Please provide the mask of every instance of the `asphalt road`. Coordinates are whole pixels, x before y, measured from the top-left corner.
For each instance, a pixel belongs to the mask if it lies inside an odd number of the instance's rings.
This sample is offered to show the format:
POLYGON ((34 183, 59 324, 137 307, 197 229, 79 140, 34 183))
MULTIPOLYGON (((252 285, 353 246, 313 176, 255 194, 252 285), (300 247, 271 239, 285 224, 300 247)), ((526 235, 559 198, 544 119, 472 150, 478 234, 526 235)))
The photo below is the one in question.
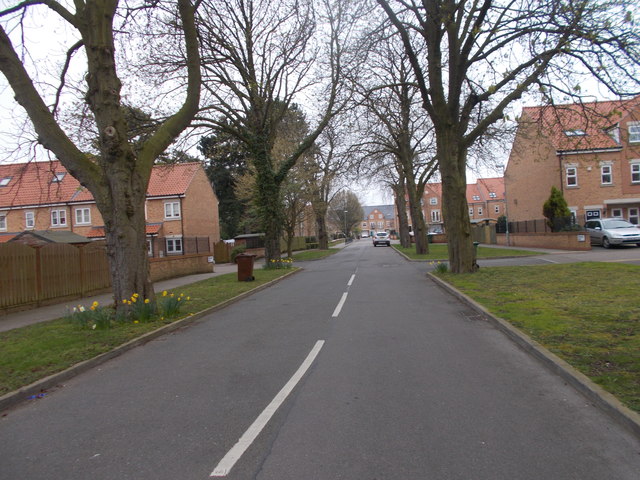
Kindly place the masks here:
POLYGON ((228 469, 228 479, 295 480, 372 479, 497 480, 639 479, 640 442, 518 348, 494 328, 425 277, 426 264, 406 262, 390 248, 374 247, 367 241, 359 241, 326 260, 306 263, 304 271, 179 331, 149 343, 72 380, 44 397, 12 410, 0 420, 0 479, 7 479, 131 479, 204 480, 228 469), (267 408, 297 372, 301 378, 279 405, 267 408), (265 410, 271 415, 261 429, 254 426, 265 410), (308 358, 308 370, 298 371, 308 358), (232 450, 242 436, 241 449, 232 450))

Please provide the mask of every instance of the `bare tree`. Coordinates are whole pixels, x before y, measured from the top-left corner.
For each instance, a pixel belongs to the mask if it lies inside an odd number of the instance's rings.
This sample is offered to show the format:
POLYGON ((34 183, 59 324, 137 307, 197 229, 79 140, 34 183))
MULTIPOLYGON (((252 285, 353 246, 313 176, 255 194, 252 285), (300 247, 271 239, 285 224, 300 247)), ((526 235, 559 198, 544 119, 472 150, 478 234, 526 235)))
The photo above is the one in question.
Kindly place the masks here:
POLYGON ((341 87, 343 79, 343 41, 351 35, 347 9, 352 2, 324 0, 318 9, 311 0, 205 0, 201 19, 205 84, 209 101, 207 107, 212 117, 201 116, 202 124, 225 130, 243 142, 256 175, 256 200, 264 230, 267 261, 280 258, 279 242, 283 223, 280 189, 290 170, 310 148, 334 115, 342 108, 341 87), (283 162, 275 162, 272 154, 278 128, 291 105, 323 80, 326 84, 324 108, 316 125, 283 162), (323 61, 324 80, 315 75, 313 69, 320 66, 323 61), (323 24, 322 29, 317 28, 321 18, 323 24), (226 119, 225 123, 218 122, 221 116, 226 119))
MULTIPOLYGON (((77 8, 73 11, 55 1, 24 1, 0 12, 0 69, 14 90, 16 101, 24 108, 33 124, 40 143, 54 154, 71 174, 91 192, 103 217, 115 299, 127 298, 136 293, 147 298, 153 297, 153 290, 149 280, 144 207, 148 182, 154 162, 188 125, 198 110, 201 77, 194 4, 189 0, 180 0, 164 9, 156 2, 146 10, 149 15, 159 14, 170 21, 164 25, 182 38, 181 45, 187 72, 183 101, 175 113, 159 124, 145 140, 134 145, 130 139, 127 112, 121 97, 122 82, 117 73, 115 33, 125 28, 129 11, 119 7, 119 0, 91 0, 71 3, 77 8), (60 72, 60 83, 53 101, 48 106, 44 94, 36 88, 5 28, 23 24, 29 17, 25 12, 33 8, 44 8, 48 15, 55 15, 64 21, 78 37, 72 41, 66 53, 66 61, 60 72), (60 95, 63 90, 67 73, 75 53, 82 49, 86 57, 84 98, 92 114, 98 136, 96 153, 89 155, 70 139, 57 117, 60 95)), ((28 56, 29 44, 22 47, 28 56)))
POLYGON ((438 159, 442 178, 444 219, 447 229, 451 272, 473 272, 476 267, 466 200, 466 178, 467 156, 470 147, 482 137, 491 125, 504 118, 508 107, 536 85, 560 91, 568 95, 580 95, 576 87, 585 78, 595 79, 608 87, 614 95, 630 94, 630 85, 637 90, 640 80, 638 75, 640 35, 632 17, 637 5, 636 0, 551 0, 536 2, 525 0, 498 1, 486 0, 424 0, 417 2, 402 0, 376 0, 400 34, 419 86, 423 107, 431 119, 435 129, 438 159))
POLYGON ((327 219, 329 206, 334 196, 342 186, 343 181, 351 167, 353 158, 347 144, 349 124, 345 124, 335 117, 333 122, 323 131, 317 142, 312 155, 305 160, 304 167, 308 199, 312 206, 319 249, 325 250, 329 249, 329 238, 327 226, 327 219))
MULTIPOLYGON (((363 134, 367 137, 362 146, 367 152, 368 157, 379 159, 383 162, 390 161, 399 183, 392 188, 403 209, 402 215, 406 216, 404 208, 404 196, 408 196, 408 203, 417 254, 428 253, 427 227, 422 210, 422 198, 426 184, 436 171, 438 166, 433 150, 432 128, 428 118, 423 113, 420 106, 420 96, 410 64, 397 35, 388 35, 383 31, 378 34, 379 40, 369 54, 370 73, 359 81, 360 103, 367 113, 361 116, 363 123, 363 134)), ((383 163, 382 168, 386 173, 389 169, 383 163)))
POLYGON ((356 194, 349 190, 341 190, 331 200, 329 208, 329 220, 336 230, 343 232, 346 238, 350 237, 354 227, 360 223, 364 215, 364 211, 356 194))

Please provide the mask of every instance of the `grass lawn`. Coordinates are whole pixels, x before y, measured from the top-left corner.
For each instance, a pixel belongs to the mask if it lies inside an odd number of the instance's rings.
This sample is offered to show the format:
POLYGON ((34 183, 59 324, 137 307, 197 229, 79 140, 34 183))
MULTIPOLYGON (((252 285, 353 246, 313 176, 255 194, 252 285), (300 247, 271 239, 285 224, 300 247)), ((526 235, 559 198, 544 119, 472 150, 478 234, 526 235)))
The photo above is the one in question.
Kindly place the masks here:
POLYGON ((495 315, 508 321, 586 375, 635 411, 640 412, 640 305, 638 294, 640 290, 640 266, 608 263, 578 263, 558 265, 482 268, 477 273, 457 275, 448 273, 437 275, 483 305, 495 315))
POLYGON ((334 254, 338 252, 341 248, 329 248, 329 250, 319 250, 315 249, 296 252, 293 253, 293 259, 296 261, 303 261, 320 259, 334 254))
MULTIPOLYGON (((446 260, 448 257, 447 244, 429 244, 429 253, 425 255, 419 255, 415 253, 415 246, 408 248, 403 248, 400 244, 395 244, 391 246, 413 260, 446 260)), ((478 258, 491 258, 500 257, 519 256, 540 255, 540 252, 536 252, 524 250, 508 249, 482 247, 481 244, 478 248, 478 258)))
POLYGON ((216 305, 282 276, 291 271, 286 269, 274 270, 257 269, 253 271, 256 280, 252 282, 238 282, 236 273, 225 274, 186 286, 175 292, 190 298, 181 309, 178 316, 170 320, 156 321, 145 323, 115 323, 113 328, 105 330, 94 330, 73 325, 70 320, 65 318, 37 324, 0 333, 0 395, 8 393, 54 373, 61 371, 75 364, 94 357, 157 328, 216 305))

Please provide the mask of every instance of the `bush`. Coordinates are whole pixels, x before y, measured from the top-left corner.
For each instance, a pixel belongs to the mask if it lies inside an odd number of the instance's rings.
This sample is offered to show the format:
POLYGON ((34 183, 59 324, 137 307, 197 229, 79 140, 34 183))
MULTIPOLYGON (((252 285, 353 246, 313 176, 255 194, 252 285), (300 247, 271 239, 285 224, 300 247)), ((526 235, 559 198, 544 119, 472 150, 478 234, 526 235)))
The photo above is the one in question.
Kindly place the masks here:
POLYGON ((245 252, 246 250, 246 246, 242 245, 241 246, 237 246, 233 248, 230 254, 230 258, 232 263, 235 263, 236 256, 245 252))

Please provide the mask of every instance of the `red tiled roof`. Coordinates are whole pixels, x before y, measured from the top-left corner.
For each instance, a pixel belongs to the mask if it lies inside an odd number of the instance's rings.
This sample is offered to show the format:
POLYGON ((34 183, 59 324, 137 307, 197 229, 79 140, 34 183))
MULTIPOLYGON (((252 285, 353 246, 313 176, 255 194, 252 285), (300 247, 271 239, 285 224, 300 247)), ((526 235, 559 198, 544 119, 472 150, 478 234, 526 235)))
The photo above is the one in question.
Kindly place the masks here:
POLYGON ((536 122, 550 139, 557 151, 565 151, 620 148, 620 144, 613 138, 609 131, 630 115, 632 111, 640 106, 640 96, 629 100, 606 101, 564 105, 529 107, 524 108, 520 122, 536 122))
POLYGON ((477 185, 481 193, 481 197, 483 197, 483 200, 504 200, 504 177, 497 177, 495 178, 482 178, 477 180, 477 185), (494 193, 495 195, 493 198, 490 193, 494 193))
MULTIPOLYGON (((93 201, 91 193, 81 186, 78 181, 69 174, 59 161, 50 162, 33 162, 17 164, 0 164, 0 179, 11 178, 6 186, 0 186, 0 207, 19 207, 87 201, 93 201), (64 174, 60 182, 52 181, 56 174, 64 174)), ((148 197, 184 195, 197 169, 202 167, 198 162, 171 165, 159 165, 153 167, 147 192, 148 197)))
POLYGON ((5 243, 7 242, 16 236, 18 234, 0 234, 0 243, 5 243))

